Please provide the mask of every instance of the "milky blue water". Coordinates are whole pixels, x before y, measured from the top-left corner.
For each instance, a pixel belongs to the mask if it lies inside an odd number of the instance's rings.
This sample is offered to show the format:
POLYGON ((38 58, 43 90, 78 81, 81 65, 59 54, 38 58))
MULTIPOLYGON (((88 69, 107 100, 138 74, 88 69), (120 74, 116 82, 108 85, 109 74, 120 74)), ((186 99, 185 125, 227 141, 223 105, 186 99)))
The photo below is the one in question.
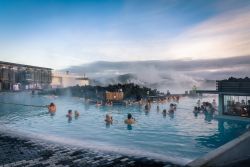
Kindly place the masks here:
MULTIPOLYGON (((33 96, 27 93, 0 93, 0 101, 38 105, 45 105, 54 102, 57 106, 57 111, 55 115, 50 115, 46 108, 40 108, 14 105, 0 104, 0 125, 5 128, 18 130, 21 132, 36 134, 45 138, 59 140, 71 144, 78 143, 78 146, 90 145, 105 149, 123 152, 131 154, 135 153, 155 157, 159 156, 160 158, 169 157, 179 160, 183 160, 187 162, 199 157, 237 137, 242 134, 247 130, 248 124, 242 122, 215 120, 212 115, 199 114, 195 116, 193 113, 193 107, 196 103, 197 99, 187 98, 180 99, 177 109, 174 115, 163 115, 161 110, 169 108, 169 103, 160 104, 160 112, 156 111, 156 104, 153 104, 151 110, 147 112, 141 107, 137 105, 131 106, 116 106, 110 107, 106 106, 98 107, 94 105, 89 105, 85 104, 83 99, 70 97, 57 97, 55 98, 47 96, 33 96), (137 120, 137 123, 129 127, 123 123, 128 113, 132 113, 133 117, 137 120), (81 113, 78 118, 73 117, 70 121, 66 116, 68 109, 77 110, 81 113), (113 125, 107 126, 104 120, 107 113, 112 114, 114 121, 113 125)), ((201 100, 213 100, 211 98, 201 100)))

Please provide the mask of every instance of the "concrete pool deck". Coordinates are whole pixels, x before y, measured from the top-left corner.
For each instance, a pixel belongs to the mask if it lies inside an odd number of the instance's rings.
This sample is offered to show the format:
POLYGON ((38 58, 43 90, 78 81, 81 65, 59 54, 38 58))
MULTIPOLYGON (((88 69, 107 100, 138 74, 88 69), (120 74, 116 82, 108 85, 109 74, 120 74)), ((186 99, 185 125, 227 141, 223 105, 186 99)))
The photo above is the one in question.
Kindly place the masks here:
POLYGON ((137 157, 127 156, 119 154, 113 153, 108 153, 93 151, 86 149, 81 149, 74 147, 65 146, 43 142, 39 142, 21 138, 17 137, 9 136, 8 134, 0 133, 0 167, 20 167, 24 166, 31 167, 36 167, 55 166, 60 167, 64 166, 75 167, 82 166, 95 167, 99 166, 126 167, 150 167, 148 166, 157 167, 179 167, 181 166, 168 162, 164 162, 143 157, 137 157))

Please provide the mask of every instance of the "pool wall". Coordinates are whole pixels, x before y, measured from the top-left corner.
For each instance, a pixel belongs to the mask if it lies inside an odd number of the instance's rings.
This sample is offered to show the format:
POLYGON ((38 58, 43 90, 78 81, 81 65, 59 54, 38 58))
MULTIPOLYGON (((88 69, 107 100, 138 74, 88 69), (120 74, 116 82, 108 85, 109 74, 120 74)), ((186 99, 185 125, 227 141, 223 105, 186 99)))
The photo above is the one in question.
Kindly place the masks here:
POLYGON ((242 135, 226 144, 210 152, 202 157, 195 160, 191 162, 186 165, 188 167, 200 167, 207 166, 205 167, 212 166, 222 166, 231 164, 248 159, 250 158, 250 130, 242 135))
POLYGON ((225 120, 229 120, 238 121, 250 123, 250 118, 246 117, 236 116, 222 115, 217 115, 216 114, 215 119, 225 120))

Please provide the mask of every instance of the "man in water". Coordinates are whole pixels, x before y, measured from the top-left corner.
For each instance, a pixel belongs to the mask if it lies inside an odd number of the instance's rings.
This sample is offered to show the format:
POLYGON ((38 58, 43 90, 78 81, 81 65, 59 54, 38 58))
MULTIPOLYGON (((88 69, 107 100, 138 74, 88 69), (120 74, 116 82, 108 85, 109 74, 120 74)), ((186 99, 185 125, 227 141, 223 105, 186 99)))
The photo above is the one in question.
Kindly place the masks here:
POLYGON ((72 119, 72 110, 68 110, 68 114, 65 116, 68 117, 68 123, 71 123, 72 119))
POLYGON ((135 123, 136 122, 134 118, 132 117, 131 113, 128 113, 127 119, 123 121, 125 122, 123 123, 130 125, 135 123))
POLYGON ((176 104, 171 103, 170 106, 168 113, 169 112, 170 113, 174 113, 174 112, 176 109, 176 104))
POLYGON ((163 117, 166 117, 167 113, 167 110, 165 108, 162 112, 163 117))
POLYGON ((74 113, 76 120, 80 115, 80 113, 76 110, 75 109, 74 113))
POLYGON ((49 112, 53 113, 56 112, 56 105, 54 103, 50 103, 50 105, 48 107, 49 112))
POLYGON ((68 110, 68 115, 67 113, 66 117, 72 117, 72 110, 68 110))
POLYGON ((105 122, 108 124, 112 124, 113 120, 112 116, 108 114, 106 114, 105 122))

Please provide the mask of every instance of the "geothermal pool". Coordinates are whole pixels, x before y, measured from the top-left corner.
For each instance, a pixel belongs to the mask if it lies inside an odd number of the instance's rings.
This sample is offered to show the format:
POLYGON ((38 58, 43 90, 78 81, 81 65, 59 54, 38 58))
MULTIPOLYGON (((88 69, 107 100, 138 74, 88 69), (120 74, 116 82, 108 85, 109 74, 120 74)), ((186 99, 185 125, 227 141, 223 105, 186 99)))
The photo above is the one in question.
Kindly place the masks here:
MULTIPOLYGON (((156 109, 156 104, 153 104, 149 112, 145 112, 144 108, 137 105, 131 106, 105 106, 97 107, 93 105, 84 104, 84 100, 79 98, 69 97, 58 97, 54 98, 49 96, 33 96, 28 93, 0 93, 0 102, 7 102, 38 105, 46 105, 53 101, 57 106, 57 111, 55 115, 49 114, 46 108, 31 107, 5 104, 0 104, 0 121, 1 129, 11 130, 17 133, 23 134, 55 142, 94 149, 99 149, 133 155, 145 156, 185 163, 203 155, 237 137, 244 133, 250 125, 241 122, 216 120, 210 115, 198 114, 196 117, 193 113, 193 108, 196 103, 197 99, 187 98, 181 98, 177 107, 177 110, 174 115, 169 115, 163 116, 161 110, 169 108, 169 103, 160 104, 160 113, 156 109), (124 120, 129 112, 130 112, 137 121, 132 127, 124 124, 124 120), (80 117, 70 120, 66 117, 67 111, 70 109, 80 111, 80 117), (112 114, 114 121, 113 125, 108 126, 104 121, 106 113, 112 114)), ((213 97, 201 100, 207 100, 211 101, 213 97)))

